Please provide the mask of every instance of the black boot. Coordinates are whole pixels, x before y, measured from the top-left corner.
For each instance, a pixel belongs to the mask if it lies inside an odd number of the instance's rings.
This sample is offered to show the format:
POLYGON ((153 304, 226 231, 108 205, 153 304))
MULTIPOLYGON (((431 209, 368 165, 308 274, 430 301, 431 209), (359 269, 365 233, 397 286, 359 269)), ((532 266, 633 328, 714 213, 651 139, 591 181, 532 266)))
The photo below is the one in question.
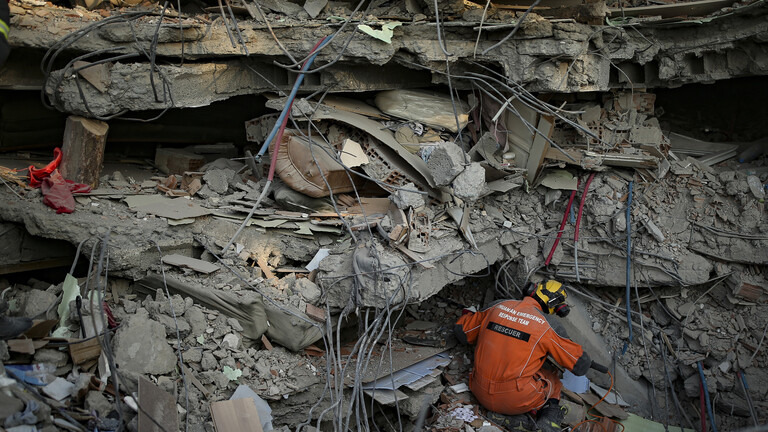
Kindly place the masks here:
POLYGON ((561 424, 567 412, 567 406, 559 406, 559 400, 555 399, 549 399, 541 409, 537 423, 539 429, 543 432, 558 432, 562 430, 561 424))
POLYGON ((32 320, 29 318, 9 317, 5 315, 8 308, 8 303, 4 300, 0 299, 0 339, 5 340, 14 338, 26 332, 32 325, 32 320))
POLYGON ((505 415, 487 410, 486 418, 507 430, 517 431, 534 432, 539 430, 535 421, 529 414, 509 415, 505 415))

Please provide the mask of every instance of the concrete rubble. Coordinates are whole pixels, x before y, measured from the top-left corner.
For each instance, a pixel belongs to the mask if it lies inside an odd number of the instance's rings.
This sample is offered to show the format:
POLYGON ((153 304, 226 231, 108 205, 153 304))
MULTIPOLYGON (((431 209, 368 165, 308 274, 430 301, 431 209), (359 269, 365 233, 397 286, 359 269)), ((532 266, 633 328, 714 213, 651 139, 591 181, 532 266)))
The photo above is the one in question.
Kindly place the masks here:
POLYGON ((417 423, 436 431, 496 431, 497 427, 467 389, 473 350, 454 344, 445 336, 464 308, 520 296, 526 282, 556 279, 567 284, 573 314, 560 322, 597 362, 611 365, 611 378, 590 372, 591 389, 565 395, 571 414, 563 424, 573 428, 596 411, 631 430, 680 426, 693 429, 707 413, 699 410, 700 392, 708 391, 719 430, 736 430, 768 422, 768 272, 768 216, 764 215, 768 166, 762 122, 723 132, 695 117, 680 119, 673 92, 703 83, 736 81, 768 74, 766 2, 585 3, 556 2, 527 11, 529 4, 444 1, 372 2, 363 13, 345 2, 238 1, 210 8, 204 1, 176 8, 148 2, 75 2, 77 6, 10 0, 13 55, 0 72, 0 93, 23 96, 0 104, 0 287, 10 317, 34 319, 33 328, 0 341, 0 423, 10 430, 142 430, 157 417, 167 427, 194 431, 239 430, 223 410, 233 409, 264 430, 414 430, 417 423), (105 154, 102 169, 85 189, 72 189, 58 171, 52 147, 75 148, 66 159, 105 154), (104 123, 84 141, 60 136, 67 116, 84 116, 104 123), (52 183, 60 185, 75 211, 65 215, 50 208, 52 183), (39 100, 25 96, 34 88, 62 117, 42 117, 39 100), (605 402, 597 402, 609 387, 615 391, 605 402))

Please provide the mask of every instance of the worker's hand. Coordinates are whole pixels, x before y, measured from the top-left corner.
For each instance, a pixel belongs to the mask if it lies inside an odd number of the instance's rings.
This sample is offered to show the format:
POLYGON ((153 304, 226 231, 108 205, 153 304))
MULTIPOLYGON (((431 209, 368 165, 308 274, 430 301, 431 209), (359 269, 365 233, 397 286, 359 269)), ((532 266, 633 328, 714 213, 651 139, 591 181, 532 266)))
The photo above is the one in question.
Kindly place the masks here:
POLYGON ((596 361, 592 361, 590 367, 598 372, 603 373, 608 373, 608 368, 605 366, 595 362, 596 361))

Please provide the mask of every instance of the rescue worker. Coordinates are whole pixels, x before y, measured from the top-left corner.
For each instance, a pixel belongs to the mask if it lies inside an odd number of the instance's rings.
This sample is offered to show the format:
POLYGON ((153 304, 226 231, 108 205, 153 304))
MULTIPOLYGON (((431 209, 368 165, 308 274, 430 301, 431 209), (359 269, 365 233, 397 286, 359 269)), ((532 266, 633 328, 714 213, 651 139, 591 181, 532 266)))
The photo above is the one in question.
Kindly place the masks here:
POLYGON ((455 327, 455 333, 460 342, 476 345, 475 351, 474 368, 470 375, 470 389, 481 405, 491 412, 489 418, 507 427, 528 430, 531 420, 525 413, 539 413, 535 426, 544 431, 559 431, 565 408, 561 410, 559 402, 562 385, 557 372, 543 368, 547 355, 551 355, 556 362, 578 376, 585 375, 593 362, 581 346, 555 331, 547 320, 544 314, 556 314, 562 317, 566 316, 570 310, 565 302, 567 295, 561 283, 550 280, 543 283, 529 285, 526 296, 522 301, 510 300, 501 301, 482 311, 465 313, 458 321, 455 327))
POLYGON ((10 17, 10 11, 8 3, 8 0, 0 0, 0 68, 5 63, 10 51, 10 46, 8 42, 8 37, 10 17))

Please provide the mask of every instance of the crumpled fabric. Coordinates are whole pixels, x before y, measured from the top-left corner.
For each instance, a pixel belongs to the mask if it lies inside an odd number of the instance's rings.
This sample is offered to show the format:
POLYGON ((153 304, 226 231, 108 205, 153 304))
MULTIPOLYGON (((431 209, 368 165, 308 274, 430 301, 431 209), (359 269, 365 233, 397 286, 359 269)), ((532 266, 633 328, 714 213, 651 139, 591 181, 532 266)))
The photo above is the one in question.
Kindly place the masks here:
POLYGON ((52 174, 42 180, 41 189, 43 196, 43 203, 56 210, 56 214, 65 213, 72 213, 75 208, 75 201, 72 193, 87 193, 91 191, 90 186, 82 184, 76 183, 70 180, 64 179, 58 170, 54 170, 52 174))
POLYGON ((34 188, 40 187, 44 197, 43 200, 44 204, 56 210, 57 214, 62 213, 72 213, 75 208, 75 201, 72 193, 90 193, 91 187, 87 185, 78 183, 66 179, 59 173, 58 169, 63 157, 62 151, 58 147, 54 149, 54 160, 49 163, 45 168, 37 169, 33 166, 28 167, 29 175, 29 185, 34 188))
POLYGON ((23 425, 35 425, 38 421, 36 414, 39 408, 39 406, 37 402, 33 400, 29 400, 23 411, 15 413, 5 419, 4 426, 6 428, 10 428, 23 425))
POLYGON ((51 175, 59 166, 63 157, 62 151, 58 147, 54 149, 54 160, 45 167, 41 169, 37 169, 32 165, 28 168, 30 180, 30 187, 37 188, 41 186, 44 179, 51 175))

